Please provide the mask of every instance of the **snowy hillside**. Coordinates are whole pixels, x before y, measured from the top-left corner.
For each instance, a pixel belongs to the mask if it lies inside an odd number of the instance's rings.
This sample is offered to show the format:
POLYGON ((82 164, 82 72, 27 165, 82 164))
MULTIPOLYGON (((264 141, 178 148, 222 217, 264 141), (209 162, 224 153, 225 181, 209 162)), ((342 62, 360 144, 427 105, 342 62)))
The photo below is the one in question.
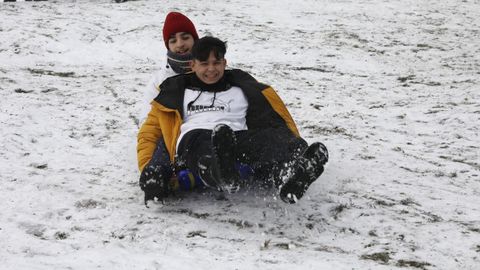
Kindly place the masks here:
POLYGON ((120 4, 106 1, 61 1, 0 3, 0 269, 480 269, 480 2, 476 0, 413 1, 373 0, 283 0, 129 1, 120 4), (138 184, 135 147, 143 88, 165 54, 161 31, 166 12, 177 9, 192 18, 202 36, 209 33, 228 41, 228 66, 247 70, 261 81, 272 85, 286 102, 303 135, 309 142, 323 141, 329 149, 331 158, 324 174, 316 181, 298 204, 286 205, 270 191, 246 190, 224 198, 213 192, 184 193, 146 208, 138 184))

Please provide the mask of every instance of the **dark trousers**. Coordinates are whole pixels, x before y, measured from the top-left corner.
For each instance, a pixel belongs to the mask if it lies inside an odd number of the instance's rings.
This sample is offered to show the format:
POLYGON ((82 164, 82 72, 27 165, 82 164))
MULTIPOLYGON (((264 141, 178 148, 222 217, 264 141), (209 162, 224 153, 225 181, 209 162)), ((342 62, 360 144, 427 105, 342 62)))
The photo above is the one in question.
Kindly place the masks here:
MULTIPOLYGON (((256 179, 266 180, 271 178, 272 174, 276 172, 285 163, 293 159, 307 148, 307 142, 299 137, 295 137, 293 133, 287 128, 265 128, 265 129, 237 131, 235 133, 237 140, 237 161, 248 165, 254 170, 256 179)), ((205 155, 212 155, 211 130, 199 129, 186 133, 180 143, 177 152, 178 153, 177 160, 195 174, 198 175, 198 160, 205 155)))

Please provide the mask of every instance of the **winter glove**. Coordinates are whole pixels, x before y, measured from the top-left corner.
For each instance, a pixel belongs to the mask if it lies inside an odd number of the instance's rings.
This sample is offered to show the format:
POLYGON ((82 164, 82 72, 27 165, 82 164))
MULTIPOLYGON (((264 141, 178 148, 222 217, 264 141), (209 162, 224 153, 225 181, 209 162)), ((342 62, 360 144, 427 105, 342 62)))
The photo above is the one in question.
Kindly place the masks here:
POLYGON ((169 155, 163 139, 160 139, 157 144, 154 152, 150 161, 144 168, 141 173, 140 177, 139 184, 141 188, 145 193, 145 204, 148 208, 147 201, 152 200, 156 199, 161 200, 169 194, 170 190, 168 183, 173 174, 173 170, 170 161, 169 155))
POLYGON ((159 165, 147 165, 143 170, 140 176, 139 182, 140 188, 144 191, 145 195, 144 200, 147 207, 147 201, 156 199, 161 200, 169 194, 169 181, 171 174, 168 169, 163 167, 159 165))

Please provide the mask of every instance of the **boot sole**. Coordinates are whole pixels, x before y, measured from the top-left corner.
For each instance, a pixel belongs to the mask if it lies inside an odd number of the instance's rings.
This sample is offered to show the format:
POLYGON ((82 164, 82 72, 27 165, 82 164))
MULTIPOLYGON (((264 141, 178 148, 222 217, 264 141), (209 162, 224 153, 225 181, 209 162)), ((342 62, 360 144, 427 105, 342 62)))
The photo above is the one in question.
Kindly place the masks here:
POLYGON ((316 142, 309 146, 305 151, 300 158, 296 159, 292 165, 282 170, 281 175, 285 178, 285 182, 280 188, 280 198, 285 202, 290 204, 295 203, 300 199, 301 199, 312 183, 317 180, 324 170, 324 166, 328 160, 328 150, 322 143, 316 142))
POLYGON ((230 193, 235 191, 239 188, 235 184, 239 179, 238 173, 235 167, 236 155, 235 151, 236 139, 233 131, 228 125, 218 125, 212 133, 212 143, 214 163, 216 164, 214 171, 214 175, 221 189, 230 193))

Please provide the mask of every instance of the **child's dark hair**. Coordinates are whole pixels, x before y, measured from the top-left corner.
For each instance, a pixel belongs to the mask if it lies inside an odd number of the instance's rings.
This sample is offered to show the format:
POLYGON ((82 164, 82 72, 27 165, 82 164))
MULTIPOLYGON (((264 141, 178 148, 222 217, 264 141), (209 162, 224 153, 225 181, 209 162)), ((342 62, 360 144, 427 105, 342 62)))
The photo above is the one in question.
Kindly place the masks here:
POLYGON ((226 43, 217 38, 209 36, 206 36, 195 41, 192 50, 192 55, 193 59, 196 59, 200 61, 205 61, 209 58, 210 52, 213 52, 216 59, 223 59, 226 53, 226 43))

